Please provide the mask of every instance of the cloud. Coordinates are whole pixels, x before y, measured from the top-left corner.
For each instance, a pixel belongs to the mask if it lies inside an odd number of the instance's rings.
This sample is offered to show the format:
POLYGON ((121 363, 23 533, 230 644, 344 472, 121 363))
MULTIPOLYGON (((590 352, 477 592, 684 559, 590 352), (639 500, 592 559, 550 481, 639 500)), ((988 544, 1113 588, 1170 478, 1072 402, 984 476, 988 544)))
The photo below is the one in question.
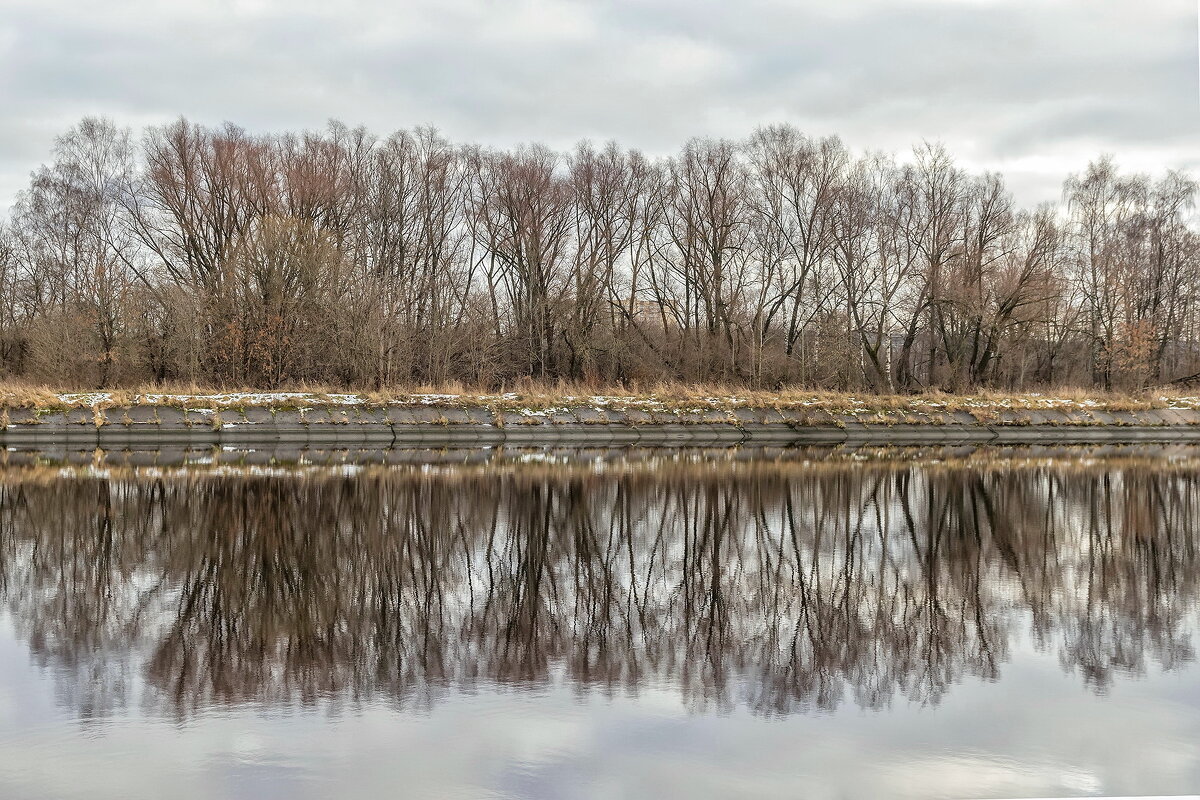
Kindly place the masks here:
POLYGON ((8 205, 32 168, 47 158, 54 136, 85 114, 104 114, 134 127, 165 122, 182 114, 204 123, 234 121, 253 130, 321 127, 329 117, 381 131, 432 123, 452 137, 501 146, 536 139, 563 148, 582 138, 617 140, 652 153, 669 153, 691 136, 743 136, 759 124, 788 121, 818 134, 838 133, 853 147, 904 151, 920 139, 940 139, 970 166, 995 169, 1038 163, 1020 200, 1053 199, 1062 176, 1103 151, 1160 168, 1195 166, 1199 125, 1195 5, 1189 0, 1137 4, 1122 0, 840 0, 836 3, 786 0, 505 0, 352 0, 340 3, 252 0, 166 4, 143 0, 107 3, 0 1, 0 98, 0 208, 8 205))

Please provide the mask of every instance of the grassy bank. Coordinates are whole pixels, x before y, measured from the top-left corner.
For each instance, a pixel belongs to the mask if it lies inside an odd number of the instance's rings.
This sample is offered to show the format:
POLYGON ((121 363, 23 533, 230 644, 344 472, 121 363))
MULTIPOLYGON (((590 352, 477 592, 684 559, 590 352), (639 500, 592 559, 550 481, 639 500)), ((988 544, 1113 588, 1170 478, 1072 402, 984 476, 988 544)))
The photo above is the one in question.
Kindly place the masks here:
POLYGON ((981 412, 1009 410, 1044 410, 1133 411, 1170 408, 1200 409, 1200 396, 1159 389, 1133 394, 1087 392, 1071 389, 1036 393, 1011 393, 987 391, 959 395, 936 392, 900 395, 874 395, 790 387, 775 391, 750 390, 723 385, 662 384, 638 388, 559 385, 549 386, 525 385, 517 389, 497 392, 474 391, 460 385, 399 387, 382 391, 351 392, 320 386, 299 386, 267 391, 246 387, 235 389, 187 385, 148 386, 130 389, 83 390, 16 383, 0 383, 0 407, 54 410, 85 407, 102 408, 154 405, 187 408, 240 408, 255 407, 292 408, 321 405, 379 406, 398 405, 489 408, 498 412, 590 406, 619 410, 707 411, 740 408, 764 408, 822 410, 837 413, 890 412, 981 412))

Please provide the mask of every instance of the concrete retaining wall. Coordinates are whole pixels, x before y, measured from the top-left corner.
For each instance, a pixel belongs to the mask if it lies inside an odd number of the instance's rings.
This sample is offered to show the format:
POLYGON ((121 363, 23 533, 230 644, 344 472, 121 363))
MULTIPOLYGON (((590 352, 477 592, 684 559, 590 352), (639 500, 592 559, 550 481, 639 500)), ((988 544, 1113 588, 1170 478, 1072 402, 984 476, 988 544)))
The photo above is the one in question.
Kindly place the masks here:
POLYGON ((9 408, 0 413, 0 444, 10 448, 67 447, 74 449, 134 449, 164 447, 252 447, 272 445, 359 448, 486 446, 675 446, 843 444, 1053 443, 1200 442, 1200 410, 1164 409, 1117 412, 1088 410, 991 410, 983 412, 910 410, 881 412, 838 413, 816 409, 735 408, 724 410, 616 410, 598 407, 516 411, 476 407, 409 405, 373 406, 335 405, 295 410, 265 407, 197 409, 170 406, 139 405, 125 408, 49 410, 9 408))

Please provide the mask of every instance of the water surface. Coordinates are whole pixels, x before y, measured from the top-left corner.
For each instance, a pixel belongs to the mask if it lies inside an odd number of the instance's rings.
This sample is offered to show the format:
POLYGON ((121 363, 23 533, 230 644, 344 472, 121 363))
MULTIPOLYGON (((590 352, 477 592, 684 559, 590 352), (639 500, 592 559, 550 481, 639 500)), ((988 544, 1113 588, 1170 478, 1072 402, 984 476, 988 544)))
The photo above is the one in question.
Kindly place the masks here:
POLYGON ((1200 451, 1180 449, 924 452, 758 451, 356 455, 256 465, 229 455, 136 466, 137 459, 95 453, 68 463, 13 458, 0 472, 0 796, 9 797, 641 797, 963 798, 1185 793, 1200 785, 1200 674, 1194 666, 1199 568, 1200 451))

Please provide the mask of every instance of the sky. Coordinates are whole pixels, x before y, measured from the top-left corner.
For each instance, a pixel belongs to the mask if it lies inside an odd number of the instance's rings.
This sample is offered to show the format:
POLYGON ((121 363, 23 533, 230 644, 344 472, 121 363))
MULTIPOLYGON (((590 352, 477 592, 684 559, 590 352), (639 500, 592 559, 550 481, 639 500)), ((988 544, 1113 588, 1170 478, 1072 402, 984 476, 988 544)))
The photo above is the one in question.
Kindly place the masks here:
POLYGON ((85 115, 105 115, 138 132, 181 116, 213 126, 228 120, 256 132, 322 128, 330 118, 382 132, 433 124, 451 139, 501 147, 532 140, 567 149, 580 140, 616 141, 657 156, 672 153, 690 137, 744 137, 760 125, 786 121, 813 135, 839 134, 854 150, 884 150, 905 157, 919 141, 941 141, 969 169, 1003 171, 1019 202, 1029 205, 1060 199, 1062 178, 1106 152, 1127 170, 1156 173, 1175 167, 1200 171, 1200 60, 1197 45, 1197 0, 544 0, 109 0, 0 0, 0 215, 9 208, 33 169, 48 159, 55 138, 85 115))

